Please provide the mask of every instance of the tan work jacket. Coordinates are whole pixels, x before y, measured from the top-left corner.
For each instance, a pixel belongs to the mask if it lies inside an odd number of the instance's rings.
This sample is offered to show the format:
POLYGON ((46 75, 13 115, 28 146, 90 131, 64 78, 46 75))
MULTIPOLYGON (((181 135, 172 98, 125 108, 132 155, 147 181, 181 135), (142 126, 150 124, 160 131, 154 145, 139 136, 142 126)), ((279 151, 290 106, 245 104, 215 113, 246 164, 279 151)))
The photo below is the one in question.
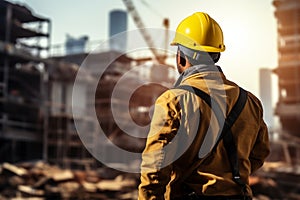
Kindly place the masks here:
MULTIPOLYGON (((170 89, 163 94, 157 99, 145 148, 142 155, 141 174, 141 182, 139 186, 139 200, 162 199, 170 199, 180 196, 185 192, 184 185, 187 186, 200 195, 216 196, 219 195, 241 195, 241 188, 233 181, 230 164, 222 140, 214 151, 211 151, 218 138, 221 127, 219 125, 216 117, 209 106, 201 99, 197 96, 185 90, 174 89, 170 89), (193 171, 190 168, 197 162, 201 162, 200 167, 193 171), (186 180, 182 180, 184 176, 186 180)), ((269 153, 269 145, 267 128, 263 120, 263 110, 260 101, 252 94, 248 91, 248 98, 245 107, 231 129, 237 146, 238 155, 241 178, 247 185, 247 195, 252 195, 248 182, 249 175, 262 166, 265 159, 269 153)), ((188 85, 196 87, 209 94, 215 99, 227 115, 237 100, 239 93, 239 88, 234 82, 228 81, 218 66, 194 66, 182 74, 177 85, 188 85)))

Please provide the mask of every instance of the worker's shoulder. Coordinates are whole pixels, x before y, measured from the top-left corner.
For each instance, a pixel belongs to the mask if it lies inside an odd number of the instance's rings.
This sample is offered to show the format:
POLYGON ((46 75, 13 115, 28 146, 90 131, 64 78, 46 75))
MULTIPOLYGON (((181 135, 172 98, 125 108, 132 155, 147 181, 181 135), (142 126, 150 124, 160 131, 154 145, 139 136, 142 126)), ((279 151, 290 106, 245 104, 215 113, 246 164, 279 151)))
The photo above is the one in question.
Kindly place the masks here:
POLYGON ((156 101, 158 103, 164 102, 165 103, 173 101, 177 101, 179 97, 187 93, 187 91, 175 88, 171 88, 167 90, 158 97, 156 101))
POLYGON ((255 105, 261 109, 262 109, 262 104, 259 98, 251 92, 249 91, 247 91, 248 95, 248 101, 249 99, 251 103, 255 105))

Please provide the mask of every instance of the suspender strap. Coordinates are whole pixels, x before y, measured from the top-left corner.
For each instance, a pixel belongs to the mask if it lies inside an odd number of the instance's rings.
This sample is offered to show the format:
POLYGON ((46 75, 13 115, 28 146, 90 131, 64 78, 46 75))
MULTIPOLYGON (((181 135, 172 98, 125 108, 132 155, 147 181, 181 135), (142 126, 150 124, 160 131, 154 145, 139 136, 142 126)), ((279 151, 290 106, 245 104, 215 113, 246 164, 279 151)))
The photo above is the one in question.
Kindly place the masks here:
POLYGON ((246 185, 241 179, 239 170, 238 157, 237 148, 231 129, 232 126, 242 111, 244 107, 247 100, 247 93, 244 89, 240 88, 240 91, 238 99, 226 119, 225 122, 223 130, 225 129, 228 131, 222 131, 223 136, 222 134, 219 138, 223 138, 223 142, 229 159, 232 171, 233 179, 237 184, 241 186, 243 192, 246 192, 246 185))
MULTIPOLYGON (((186 85, 181 85, 175 88, 178 89, 182 89, 186 90, 195 94, 205 101, 211 108, 215 114, 218 120, 220 127, 223 125, 223 129, 222 129, 218 140, 213 148, 214 151, 217 146, 222 139, 228 156, 232 171, 233 180, 234 180, 236 184, 240 185, 245 193, 246 185, 241 179, 239 171, 237 149, 231 129, 232 126, 242 111, 244 107, 247 100, 247 92, 240 87, 239 90, 240 90, 238 99, 226 119, 218 103, 211 97, 206 93, 199 89, 198 88, 186 85), (219 118, 224 116, 225 120, 224 125, 222 124, 222 120, 219 118)), ((199 165, 193 167, 193 171, 200 166, 199 165)))

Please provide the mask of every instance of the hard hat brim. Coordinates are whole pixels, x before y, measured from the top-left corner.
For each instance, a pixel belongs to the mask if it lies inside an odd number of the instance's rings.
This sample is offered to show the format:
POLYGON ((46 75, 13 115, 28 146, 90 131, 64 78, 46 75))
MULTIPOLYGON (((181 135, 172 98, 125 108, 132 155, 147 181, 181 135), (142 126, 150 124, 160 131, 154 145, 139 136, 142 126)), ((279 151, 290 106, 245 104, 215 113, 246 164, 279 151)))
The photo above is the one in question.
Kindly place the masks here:
POLYGON ((217 48, 209 46, 189 44, 185 43, 185 44, 180 43, 180 42, 173 41, 169 44, 172 46, 176 46, 180 45, 184 46, 193 50, 199 51, 212 52, 224 52, 225 50, 225 45, 221 46, 223 47, 217 48))

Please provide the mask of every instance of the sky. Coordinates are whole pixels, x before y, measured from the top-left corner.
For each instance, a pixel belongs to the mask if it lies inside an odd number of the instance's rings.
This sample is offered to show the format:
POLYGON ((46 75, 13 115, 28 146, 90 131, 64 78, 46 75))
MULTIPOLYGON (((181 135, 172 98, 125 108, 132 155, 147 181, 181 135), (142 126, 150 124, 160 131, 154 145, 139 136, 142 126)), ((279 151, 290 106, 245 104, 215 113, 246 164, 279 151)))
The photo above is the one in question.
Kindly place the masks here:
MULTIPOLYGON (((186 0, 182 1, 162 0, 132 0, 140 15, 145 25, 150 28, 163 28, 162 23, 164 17, 170 19, 170 29, 174 31, 182 19, 198 11, 206 12, 219 23, 223 31, 226 50, 222 55, 218 63, 222 68, 227 78, 236 82, 246 89, 259 96, 259 68, 266 68, 275 69, 277 66, 277 28, 276 19, 274 16, 274 7, 271 0, 186 0)), ((36 14, 45 17, 50 18, 52 24, 51 41, 52 45, 65 43, 66 34, 76 37, 88 35, 90 41, 103 40, 107 40, 109 32, 109 11, 116 9, 121 9, 125 10, 126 8, 121 0, 90 0, 86 1, 82 0, 9 0, 12 2, 18 2, 27 5, 36 14)), ((128 17, 129 22, 128 29, 131 30, 137 29, 131 17, 128 17)), ((273 90, 276 95, 276 76, 274 75, 273 90)), ((272 104, 277 103, 274 99, 272 104)))

